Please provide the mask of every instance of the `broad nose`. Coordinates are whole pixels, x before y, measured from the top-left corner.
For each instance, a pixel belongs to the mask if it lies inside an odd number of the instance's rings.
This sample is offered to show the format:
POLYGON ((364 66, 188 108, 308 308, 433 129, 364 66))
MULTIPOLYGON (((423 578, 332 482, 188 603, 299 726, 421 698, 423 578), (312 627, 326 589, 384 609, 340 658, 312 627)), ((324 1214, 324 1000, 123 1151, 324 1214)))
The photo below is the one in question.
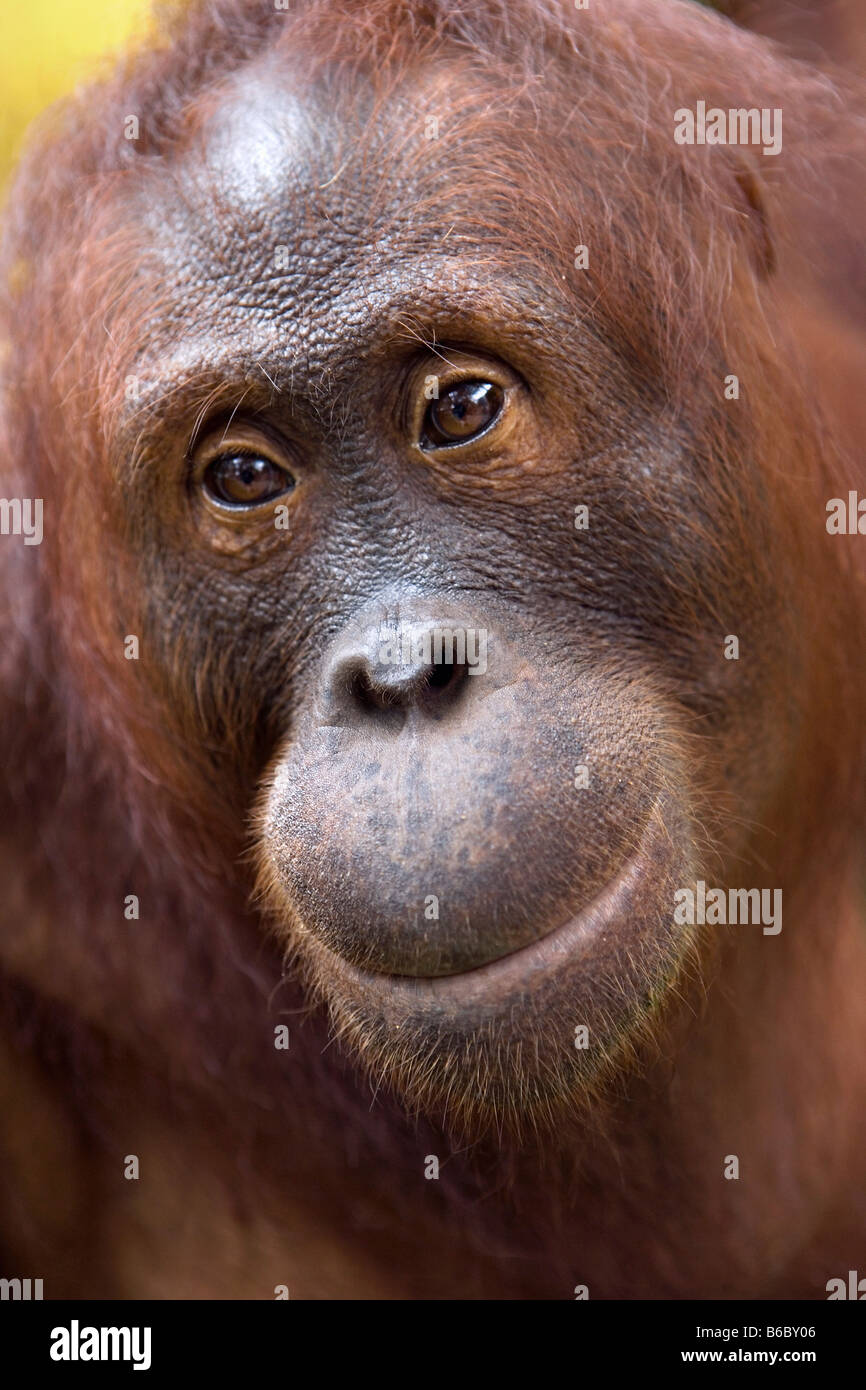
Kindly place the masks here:
POLYGON ((464 701, 471 686, 470 670, 479 666, 479 628, 457 628, 452 624, 425 621, 391 627, 377 626, 346 639, 334 653, 326 671, 323 695, 329 722, 362 723, 401 727, 412 711, 441 720, 464 701))

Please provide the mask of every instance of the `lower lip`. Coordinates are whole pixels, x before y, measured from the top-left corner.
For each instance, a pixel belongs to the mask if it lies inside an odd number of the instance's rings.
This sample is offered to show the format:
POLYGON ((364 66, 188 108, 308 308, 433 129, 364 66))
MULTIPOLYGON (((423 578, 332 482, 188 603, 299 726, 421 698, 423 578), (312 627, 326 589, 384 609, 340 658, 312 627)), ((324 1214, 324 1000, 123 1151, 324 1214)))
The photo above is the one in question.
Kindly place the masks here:
POLYGON ((670 922, 673 906, 671 837, 658 799, 650 815, 638 847, 617 874, 579 914, 541 938, 505 956, 459 974, 433 977, 415 977, 381 974, 360 969, 335 955, 331 961, 347 985, 354 981, 360 994, 373 994, 399 1008, 401 998, 409 1011, 474 1013, 493 1007, 499 1012, 503 1001, 519 993, 543 996, 556 978, 567 970, 569 975, 583 964, 595 980, 609 974, 597 957, 610 957, 610 968, 616 970, 615 957, 628 954, 631 944, 638 948, 650 921, 655 932, 665 915, 670 922))

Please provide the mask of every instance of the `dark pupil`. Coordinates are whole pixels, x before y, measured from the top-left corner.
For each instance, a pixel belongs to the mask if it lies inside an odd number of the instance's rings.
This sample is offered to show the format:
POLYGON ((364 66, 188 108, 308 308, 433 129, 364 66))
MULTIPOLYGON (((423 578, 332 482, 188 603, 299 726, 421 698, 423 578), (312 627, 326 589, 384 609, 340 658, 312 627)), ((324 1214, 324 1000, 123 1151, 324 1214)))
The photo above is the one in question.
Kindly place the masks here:
POLYGON ((250 455, 228 455, 217 459, 209 466, 206 476, 210 488, 220 500, 238 504, 259 502, 285 491, 290 484, 289 476, 267 459, 250 455))
POLYGON ((437 436, 446 441, 456 441, 468 439, 484 430, 496 416, 501 406, 501 389, 489 382, 465 382, 448 389, 439 400, 433 403, 430 414, 433 441, 438 443, 437 436))

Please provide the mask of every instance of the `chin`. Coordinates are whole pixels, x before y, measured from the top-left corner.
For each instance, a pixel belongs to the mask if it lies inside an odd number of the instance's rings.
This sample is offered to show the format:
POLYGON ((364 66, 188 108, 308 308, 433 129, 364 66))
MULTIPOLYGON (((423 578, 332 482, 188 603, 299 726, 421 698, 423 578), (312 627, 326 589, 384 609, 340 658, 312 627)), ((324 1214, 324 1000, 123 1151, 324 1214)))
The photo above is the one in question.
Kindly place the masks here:
MULTIPOLYGON (((333 933, 322 933, 313 917, 305 918, 287 894, 285 869, 269 864, 261 877, 275 932, 311 994, 328 1009, 336 1038, 378 1087, 388 1085, 409 1111, 437 1120, 464 1138, 477 1139, 489 1132, 523 1135, 579 1119, 626 1069, 632 1075, 653 1056, 685 973, 693 981, 700 959, 695 928, 674 922, 674 891, 696 876, 689 828, 672 798, 660 793, 630 847, 598 890, 555 925, 540 921, 532 938, 513 948, 501 927, 507 904, 496 903, 496 915, 473 923, 476 935, 501 947, 489 960, 456 969, 438 960, 436 971, 407 968, 419 953, 409 924, 402 944, 391 921, 391 948, 404 948, 401 968, 372 968, 353 959, 354 931, 341 951, 333 933)), ((369 935, 385 932, 371 907, 369 935)))

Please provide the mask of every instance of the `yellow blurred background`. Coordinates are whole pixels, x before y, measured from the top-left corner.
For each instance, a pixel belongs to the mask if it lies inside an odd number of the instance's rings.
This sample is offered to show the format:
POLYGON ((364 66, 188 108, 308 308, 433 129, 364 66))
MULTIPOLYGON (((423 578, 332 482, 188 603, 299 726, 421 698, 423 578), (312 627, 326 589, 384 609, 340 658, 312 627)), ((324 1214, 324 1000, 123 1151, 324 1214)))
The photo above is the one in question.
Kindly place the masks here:
POLYGON ((0 0, 0 185, 4 184, 12 167, 28 124, 45 106, 99 70, 99 59, 116 52, 145 27, 150 0, 0 0))

